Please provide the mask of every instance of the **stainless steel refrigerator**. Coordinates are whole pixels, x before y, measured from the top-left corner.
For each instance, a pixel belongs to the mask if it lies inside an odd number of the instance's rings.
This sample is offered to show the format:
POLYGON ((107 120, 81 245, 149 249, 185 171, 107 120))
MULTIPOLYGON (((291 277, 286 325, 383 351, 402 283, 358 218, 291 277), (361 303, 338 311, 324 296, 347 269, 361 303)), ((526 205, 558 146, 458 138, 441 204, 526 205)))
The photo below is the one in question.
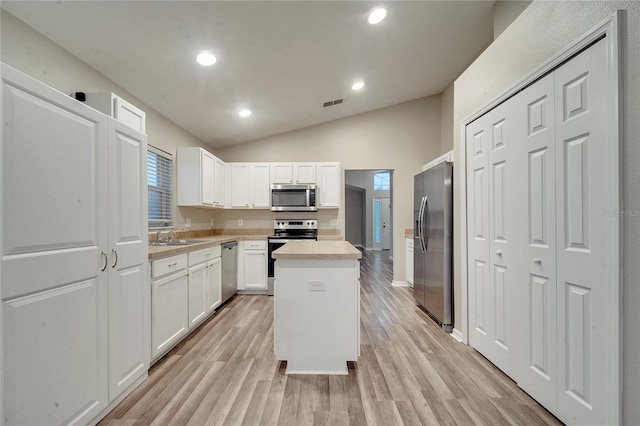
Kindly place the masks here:
POLYGON ((414 298, 421 307, 449 333, 453 330, 454 313, 453 300, 453 186, 453 163, 445 161, 415 176, 414 183, 414 298))

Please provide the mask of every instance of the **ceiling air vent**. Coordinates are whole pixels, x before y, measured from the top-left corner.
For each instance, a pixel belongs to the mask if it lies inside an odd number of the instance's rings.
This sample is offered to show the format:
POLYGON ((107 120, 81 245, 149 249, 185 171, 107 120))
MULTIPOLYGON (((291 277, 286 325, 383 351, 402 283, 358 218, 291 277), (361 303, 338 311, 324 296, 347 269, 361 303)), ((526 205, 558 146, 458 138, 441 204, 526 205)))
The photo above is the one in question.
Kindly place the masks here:
POLYGON ((342 98, 338 99, 337 99, 330 101, 328 101, 323 103, 323 107, 328 107, 338 105, 342 103, 343 103, 344 99, 342 98))

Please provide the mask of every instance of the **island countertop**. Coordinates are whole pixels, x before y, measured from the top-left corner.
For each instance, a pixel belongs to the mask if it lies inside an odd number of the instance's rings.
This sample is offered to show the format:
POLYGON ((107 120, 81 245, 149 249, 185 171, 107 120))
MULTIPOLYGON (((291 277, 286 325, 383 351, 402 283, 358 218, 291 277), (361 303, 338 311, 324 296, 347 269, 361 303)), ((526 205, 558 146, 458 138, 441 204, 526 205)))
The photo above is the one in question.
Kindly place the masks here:
POLYGON ((362 257, 362 253, 347 241, 335 241, 324 240, 320 241, 295 241, 289 242, 272 253, 273 259, 305 259, 326 260, 359 259, 362 257))

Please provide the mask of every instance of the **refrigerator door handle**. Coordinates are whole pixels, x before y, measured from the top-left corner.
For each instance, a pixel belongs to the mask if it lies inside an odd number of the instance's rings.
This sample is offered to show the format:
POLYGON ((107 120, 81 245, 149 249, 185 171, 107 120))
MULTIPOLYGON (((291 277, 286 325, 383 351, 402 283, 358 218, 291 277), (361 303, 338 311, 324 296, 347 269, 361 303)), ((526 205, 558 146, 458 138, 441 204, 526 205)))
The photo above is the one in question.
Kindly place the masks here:
POLYGON ((417 226, 417 236, 420 246, 421 250, 422 248, 422 209, 423 207, 424 195, 421 199, 418 215, 416 228, 417 226))
POLYGON ((429 237, 429 224, 430 226, 429 219, 429 209, 428 198, 429 197, 425 196, 425 207, 424 212, 423 212, 426 218, 426 230, 427 228, 426 236, 426 240, 423 235, 424 246, 424 250, 426 254, 426 252, 428 247, 429 237))
POLYGON ((423 253, 426 253, 426 247, 424 235, 424 220, 425 208, 427 201, 427 196, 423 196, 422 198, 419 216, 420 222, 419 231, 421 250, 422 248, 423 253))

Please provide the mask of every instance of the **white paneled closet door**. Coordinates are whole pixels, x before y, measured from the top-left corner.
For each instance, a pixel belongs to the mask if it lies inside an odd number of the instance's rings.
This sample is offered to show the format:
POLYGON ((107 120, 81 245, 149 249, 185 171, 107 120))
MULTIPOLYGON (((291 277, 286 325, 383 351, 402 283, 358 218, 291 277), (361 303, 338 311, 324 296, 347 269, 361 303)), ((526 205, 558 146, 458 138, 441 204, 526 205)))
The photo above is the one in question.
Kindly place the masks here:
POLYGON ((616 162, 615 141, 607 140, 607 124, 609 108, 607 104, 607 46, 604 41, 600 41, 555 71, 555 106, 557 161, 557 177, 556 181, 558 254, 557 282, 558 334, 557 338, 559 373, 558 415, 564 422, 578 424, 617 424, 617 407, 612 406, 611 396, 619 391, 612 387, 612 365, 618 365, 614 357, 618 352, 608 344, 617 328, 617 292, 613 288, 619 284, 611 281, 611 271, 618 266, 614 236, 617 217, 607 217, 606 211, 618 207, 607 204, 618 173, 611 168, 616 162))
POLYGON ((519 157, 517 183, 517 199, 524 208, 518 227, 524 234, 519 242, 520 272, 517 295, 510 303, 517 306, 521 316, 517 325, 520 334, 521 356, 516 379, 520 386, 550 410, 555 410, 557 397, 556 348, 556 237, 555 214, 555 155, 554 78, 551 73, 515 97, 519 119, 518 132, 519 157))
POLYGON ((517 149, 515 145, 514 106, 512 101, 506 101, 467 128, 473 142, 469 160, 475 163, 470 193, 473 219, 470 223, 470 232, 475 238, 469 268, 474 274, 476 285, 470 299, 472 342, 484 355, 510 375, 516 375, 515 357, 512 353, 517 346, 517 306, 510 302, 515 296, 518 272, 517 253, 514 249, 514 242, 522 239, 517 223, 525 212, 520 204, 509 202, 517 197, 516 174, 517 149))

